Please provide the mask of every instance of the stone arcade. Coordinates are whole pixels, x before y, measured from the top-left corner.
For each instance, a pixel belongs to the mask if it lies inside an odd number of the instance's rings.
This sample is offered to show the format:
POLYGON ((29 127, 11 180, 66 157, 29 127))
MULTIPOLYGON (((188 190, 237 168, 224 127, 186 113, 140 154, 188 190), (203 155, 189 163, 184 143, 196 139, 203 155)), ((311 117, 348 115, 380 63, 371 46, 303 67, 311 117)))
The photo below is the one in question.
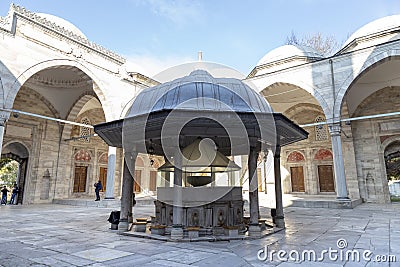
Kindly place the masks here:
MULTIPOLYGON (((93 198, 94 194, 93 184, 99 177, 106 185, 104 194, 108 198, 120 197, 126 189, 122 184, 124 169, 123 150, 109 146, 93 133, 92 125, 124 118, 135 96, 144 89, 173 80, 167 75, 151 78, 128 69, 125 58, 88 40, 78 28, 65 20, 46 14, 35 13, 13 4, 0 20, 0 134, 2 157, 15 159, 20 165, 19 183, 21 190, 18 202, 26 204, 35 203, 50 203, 65 199, 93 198)), ((308 196, 357 200, 368 202, 386 203, 390 201, 386 172, 386 161, 393 158, 400 149, 400 129, 398 113, 400 109, 399 83, 400 55, 400 15, 380 18, 362 27, 351 36, 339 51, 329 58, 309 48, 297 46, 282 46, 266 54, 243 81, 252 82, 276 112, 280 112, 310 133, 308 139, 284 147, 281 151, 282 188, 284 192, 301 198, 308 196)), ((157 168, 164 163, 164 158, 155 156, 150 159, 148 154, 139 154, 136 160, 134 189, 135 193, 149 192, 155 196, 157 186, 164 186, 157 176, 157 168)), ((273 168, 274 154, 259 157, 256 165, 260 191, 273 195, 275 174, 280 168, 273 168)), ((248 156, 234 156, 233 161, 241 167, 239 176, 244 182, 248 176, 248 156)), ((219 77, 217 71, 206 69, 213 77, 219 77)), ((179 78, 190 74, 180 71, 179 78)), ((248 184, 243 183, 243 190, 248 191, 248 184)))

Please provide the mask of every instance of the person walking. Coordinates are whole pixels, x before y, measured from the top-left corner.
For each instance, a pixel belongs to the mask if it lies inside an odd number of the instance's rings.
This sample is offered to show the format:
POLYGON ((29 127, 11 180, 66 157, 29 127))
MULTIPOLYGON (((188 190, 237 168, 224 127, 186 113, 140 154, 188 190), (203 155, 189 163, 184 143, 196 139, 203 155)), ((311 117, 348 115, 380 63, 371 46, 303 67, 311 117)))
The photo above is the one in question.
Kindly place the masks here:
POLYGON ((101 191, 103 187, 100 180, 98 180, 98 182, 94 184, 95 188, 96 197, 95 201, 100 201, 100 196, 99 192, 101 191))
POLYGON ((7 186, 3 186, 3 189, 1 190, 2 194, 1 204, 2 204, 6 205, 7 201, 7 193, 10 191, 5 187, 7 186))
POLYGON ((11 198, 9 203, 12 204, 14 204, 16 195, 19 193, 19 189, 17 184, 15 182, 14 187, 14 189, 13 187, 11 198))

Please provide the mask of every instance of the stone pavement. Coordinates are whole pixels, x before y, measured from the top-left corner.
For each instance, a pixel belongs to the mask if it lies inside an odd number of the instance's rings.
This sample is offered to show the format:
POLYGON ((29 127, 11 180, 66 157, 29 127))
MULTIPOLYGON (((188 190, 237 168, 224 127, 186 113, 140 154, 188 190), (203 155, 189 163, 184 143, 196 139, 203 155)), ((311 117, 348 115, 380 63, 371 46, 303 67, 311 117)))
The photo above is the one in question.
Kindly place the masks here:
MULTIPOLYGON (((280 255, 282 259, 289 258, 289 252, 292 257, 306 260, 299 263, 305 266, 333 266, 400 266, 400 204, 383 205, 371 204, 363 204, 352 210, 298 208, 292 207, 285 208, 287 229, 259 240, 254 240, 223 242, 206 242, 186 243, 166 242, 122 236, 108 229, 110 225, 107 221, 111 208, 79 207, 55 205, 0 206, 1 225, 0 230, 0 266, 91 266, 95 267, 108 266, 208 266, 277 266, 282 267, 299 266, 298 262, 278 260, 277 253, 272 254, 274 260, 265 259, 265 248, 268 247, 268 256, 273 251, 283 250, 280 255), (369 250, 373 253, 366 255, 372 258, 378 255, 394 255, 398 262, 367 262, 362 259, 363 250, 369 250), (319 262, 307 260, 313 255, 311 251, 315 251, 319 262), (361 262, 353 261, 352 254, 355 258, 358 252, 361 257, 361 262), (331 259, 327 252, 321 257, 321 251, 331 249, 331 259), (337 239, 343 239, 339 244, 344 249, 338 249, 337 239), (338 254, 339 260, 334 260, 338 254), (339 255, 344 255, 342 261, 339 255), (339 250, 336 254, 332 250, 339 250), (346 261, 346 254, 350 255, 346 261)), ((135 218, 153 214, 152 206, 135 207, 135 218)))

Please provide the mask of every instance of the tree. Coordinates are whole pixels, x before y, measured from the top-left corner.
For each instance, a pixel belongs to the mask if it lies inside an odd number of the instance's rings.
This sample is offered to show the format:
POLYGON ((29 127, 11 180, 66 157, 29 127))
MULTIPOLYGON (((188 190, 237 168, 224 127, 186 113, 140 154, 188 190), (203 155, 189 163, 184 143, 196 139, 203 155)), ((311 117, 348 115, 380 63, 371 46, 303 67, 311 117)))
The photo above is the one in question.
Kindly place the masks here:
POLYGON ((1 159, 0 162, 0 184, 5 185, 10 188, 13 186, 16 181, 18 173, 19 164, 15 160, 7 159, 1 159))
POLYGON ((334 36, 324 36, 320 33, 318 32, 314 34, 310 35, 306 35, 299 39, 296 34, 292 31, 290 36, 287 37, 286 44, 297 45, 302 45, 310 47, 314 49, 320 53, 326 56, 330 56, 331 55, 335 52, 339 50, 340 46, 340 45, 337 41, 334 36))

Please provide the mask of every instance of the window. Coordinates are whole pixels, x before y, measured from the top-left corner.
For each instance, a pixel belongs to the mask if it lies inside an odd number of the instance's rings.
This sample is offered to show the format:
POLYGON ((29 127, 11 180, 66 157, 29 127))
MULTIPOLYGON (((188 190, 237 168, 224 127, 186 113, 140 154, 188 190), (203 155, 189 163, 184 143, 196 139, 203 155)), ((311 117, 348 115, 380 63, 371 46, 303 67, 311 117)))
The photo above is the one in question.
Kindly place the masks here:
MULTIPOLYGON (((315 140, 318 141, 323 141, 328 139, 327 129, 327 125, 326 124, 322 124, 320 125, 316 125, 315 128, 315 140)), ((325 122, 325 117, 320 115, 321 116, 317 116, 315 120, 316 123, 323 122, 325 122)))
MULTIPOLYGON (((91 133, 91 129, 88 127, 81 126, 80 131, 80 136, 86 136, 86 137, 79 139, 83 142, 87 142, 86 143, 90 142, 90 138, 89 136, 91 133)), ((83 124, 89 125, 91 124, 90 120, 86 117, 81 120, 82 125, 83 124)))

